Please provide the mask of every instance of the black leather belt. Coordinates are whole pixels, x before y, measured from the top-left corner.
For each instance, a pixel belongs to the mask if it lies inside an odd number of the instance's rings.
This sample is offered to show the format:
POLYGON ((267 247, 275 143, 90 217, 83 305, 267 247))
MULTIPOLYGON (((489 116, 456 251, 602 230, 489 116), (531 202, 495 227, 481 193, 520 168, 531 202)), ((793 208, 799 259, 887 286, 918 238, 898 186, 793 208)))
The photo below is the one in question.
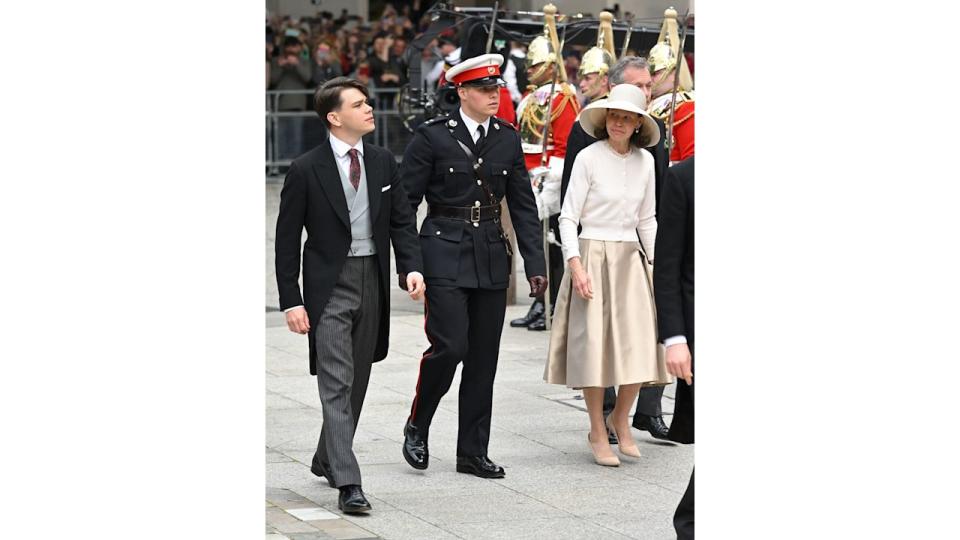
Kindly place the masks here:
POLYGON ((496 219, 500 217, 501 209, 499 205, 464 207, 429 205, 429 215, 435 217, 461 220, 474 223, 496 219))

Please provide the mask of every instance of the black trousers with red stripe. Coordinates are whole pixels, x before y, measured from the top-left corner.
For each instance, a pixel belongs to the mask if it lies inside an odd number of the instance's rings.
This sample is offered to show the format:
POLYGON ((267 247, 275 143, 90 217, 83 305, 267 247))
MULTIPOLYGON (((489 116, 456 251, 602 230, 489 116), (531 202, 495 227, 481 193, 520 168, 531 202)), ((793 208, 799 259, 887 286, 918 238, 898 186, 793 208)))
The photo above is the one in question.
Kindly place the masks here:
POLYGON ((458 364, 463 363, 459 393, 459 425, 457 456, 483 456, 487 453, 490 431, 493 389, 506 304, 506 289, 495 290, 444 286, 428 284, 426 294, 426 312, 425 331, 430 344, 421 361, 419 378, 409 420, 419 429, 428 430, 439 403, 452 384, 458 364))

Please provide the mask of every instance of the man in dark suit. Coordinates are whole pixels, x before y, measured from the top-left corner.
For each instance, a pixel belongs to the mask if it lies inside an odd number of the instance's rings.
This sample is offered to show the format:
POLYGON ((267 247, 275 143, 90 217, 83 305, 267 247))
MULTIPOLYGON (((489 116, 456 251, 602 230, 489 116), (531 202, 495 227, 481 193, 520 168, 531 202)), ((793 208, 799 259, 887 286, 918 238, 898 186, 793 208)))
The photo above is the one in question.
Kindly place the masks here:
POLYGON ((459 393, 459 425, 456 471, 487 478, 502 478, 505 471, 486 456, 490 433, 493 384, 497 365, 512 256, 500 222, 501 201, 505 196, 531 288, 531 296, 541 295, 547 287, 540 225, 518 134, 511 125, 494 116, 499 107, 501 54, 487 54, 463 61, 444 75, 457 89, 461 107, 448 116, 433 119, 420 126, 407 147, 401 167, 401 177, 409 195, 409 203, 416 209, 424 197, 429 205, 428 214, 419 231, 426 283, 425 331, 430 344, 421 361, 416 392, 404 431, 403 456, 412 467, 425 470, 429 465, 428 437, 430 424, 441 399, 449 389, 459 363, 464 362, 459 393))
MULTIPOLYGON (((666 440, 669 431, 662 418, 662 386, 642 387, 632 424, 635 428, 648 431, 653 437, 666 440)), ((611 87, 620 84, 632 84, 643 90, 648 102, 651 94, 652 80, 646 61, 642 58, 628 56, 620 59, 608 72, 608 80, 611 87)), ((587 135, 578 122, 573 125, 568 141, 561 186, 561 202, 566 191, 575 158, 579 151, 597 141, 593 137, 587 135)), ((656 205, 658 209, 663 180, 669 163, 663 135, 655 146, 646 149, 653 155, 655 164, 655 185, 656 205)), ((606 417, 613 410, 616 400, 615 388, 609 387, 604 392, 604 413, 606 417)), ((616 437, 611 430, 608 434, 611 444, 616 444, 616 437)), ((664 124, 655 118, 662 135, 665 134, 664 124)))
POLYGON ((330 132, 329 139, 292 162, 282 189, 276 236, 276 272, 281 305, 291 331, 309 335, 310 373, 317 376, 324 421, 310 471, 327 478, 329 485, 340 489, 339 508, 346 513, 368 512, 371 508, 361 489, 361 476, 352 445, 373 363, 386 357, 389 334, 389 293, 390 253, 389 240, 393 243, 398 271, 407 275, 402 285, 415 300, 421 298, 425 288, 415 222, 393 155, 383 148, 363 143, 362 136, 375 129, 367 88, 356 80, 339 77, 327 82, 316 91, 316 111, 330 132), (298 283, 301 261, 301 233, 306 228, 308 236, 303 248, 303 297, 298 283))
MULTIPOLYGON (((654 284, 659 336, 666 346, 666 362, 668 371, 677 377, 678 382, 675 411, 669 434, 671 440, 682 443, 694 443, 694 394, 692 366, 692 352, 694 348, 694 157, 690 157, 671 167, 665 182, 658 222, 654 284)), ((690 481, 674 515, 674 524, 680 540, 694 539, 694 476, 692 471, 690 481)))

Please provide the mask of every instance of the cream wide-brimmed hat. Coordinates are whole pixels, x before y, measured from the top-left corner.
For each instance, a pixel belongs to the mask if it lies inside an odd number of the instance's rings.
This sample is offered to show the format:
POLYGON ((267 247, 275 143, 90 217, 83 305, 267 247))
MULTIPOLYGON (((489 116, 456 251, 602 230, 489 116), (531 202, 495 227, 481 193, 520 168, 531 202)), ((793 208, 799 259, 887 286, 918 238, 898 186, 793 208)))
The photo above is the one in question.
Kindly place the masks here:
POLYGON ((637 113, 642 118, 640 127, 642 138, 646 147, 655 146, 659 141, 661 136, 659 128, 656 122, 646 111, 646 97, 642 90, 631 84, 618 84, 612 88, 607 98, 595 101, 582 110, 578 119, 579 123, 587 134, 595 138, 598 130, 605 129, 607 109, 617 109, 637 113))

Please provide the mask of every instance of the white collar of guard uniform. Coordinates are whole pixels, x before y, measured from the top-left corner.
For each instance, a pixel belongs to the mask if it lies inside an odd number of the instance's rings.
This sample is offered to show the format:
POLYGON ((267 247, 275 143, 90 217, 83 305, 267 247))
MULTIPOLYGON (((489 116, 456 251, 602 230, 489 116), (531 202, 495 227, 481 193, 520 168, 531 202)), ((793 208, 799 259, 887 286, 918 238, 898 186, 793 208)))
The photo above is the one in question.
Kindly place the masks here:
POLYGON ((330 133, 329 138, 332 149, 335 155, 339 158, 344 157, 352 149, 357 149, 360 156, 362 157, 364 153, 363 146, 363 142, 362 138, 358 141, 356 145, 351 146, 330 133))

